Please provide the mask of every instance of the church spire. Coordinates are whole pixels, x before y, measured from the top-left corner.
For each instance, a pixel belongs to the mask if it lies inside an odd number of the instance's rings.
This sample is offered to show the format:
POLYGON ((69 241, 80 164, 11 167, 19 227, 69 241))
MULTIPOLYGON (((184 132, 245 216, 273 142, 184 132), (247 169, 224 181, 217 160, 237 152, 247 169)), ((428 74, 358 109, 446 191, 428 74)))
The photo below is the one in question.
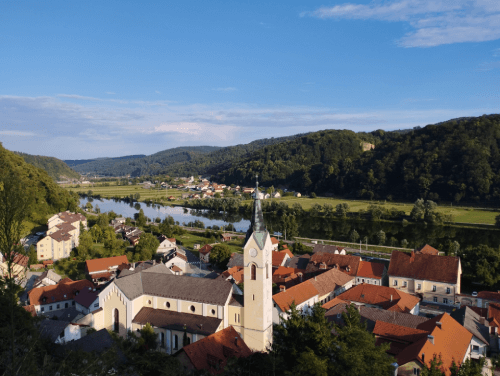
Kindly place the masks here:
POLYGON ((256 175, 256 184, 254 204, 253 213, 250 226, 248 230, 245 242, 249 239, 252 233, 258 244, 261 249, 264 247, 265 235, 268 233, 265 227, 263 214, 261 205, 261 201, 259 197, 258 182, 258 175, 256 175))

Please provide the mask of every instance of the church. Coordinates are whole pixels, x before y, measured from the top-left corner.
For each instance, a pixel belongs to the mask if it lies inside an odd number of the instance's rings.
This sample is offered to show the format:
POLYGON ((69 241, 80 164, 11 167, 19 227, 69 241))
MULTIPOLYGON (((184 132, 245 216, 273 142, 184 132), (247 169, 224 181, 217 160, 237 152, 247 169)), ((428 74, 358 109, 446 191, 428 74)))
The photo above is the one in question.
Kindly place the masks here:
POLYGON ((243 249, 244 257, 244 296, 234 292, 232 282, 218 279, 213 280, 173 274, 162 263, 145 270, 130 271, 112 281, 99 295, 99 310, 93 311, 93 327, 98 330, 105 328, 114 331, 124 337, 128 331, 136 332, 148 323, 152 326, 157 334, 160 347, 170 354, 177 352, 186 343, 192 343, 231 326, 238 332, 249 348, 255 351, 267 351, 272 341, 272 312, 273 308, 272 295, 272 242, 265 226, 260 199, 257 195, 254 201, 254 208, 251 222, 243 249))

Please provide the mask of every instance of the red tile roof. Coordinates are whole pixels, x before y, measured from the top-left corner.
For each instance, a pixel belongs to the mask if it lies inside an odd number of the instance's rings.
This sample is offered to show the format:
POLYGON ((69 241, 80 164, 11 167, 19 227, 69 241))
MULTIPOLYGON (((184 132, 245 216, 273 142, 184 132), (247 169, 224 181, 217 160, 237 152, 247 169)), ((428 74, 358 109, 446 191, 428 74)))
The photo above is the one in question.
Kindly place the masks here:
POLYGON ((29 258, 28 256, 23 255, 19 253, 15 253, 13 259, 13 263, 14 263, 23 267, 27 267, 28 266, 29 258))
POLYGON ((307 273, 312 273, 316 272, 322 268, 321 265, 325 265, 325 268, 330 269, 335 267, 342 271, 343 271, 352 276, 356 276, 359 268, 359 264, 361 260, 359 256, 343 255, 326 252, 315 252, 311 257, 306 270, 307 273))
POLYGON ((205 255, 211 252, 211 251, 213 247, 211 245, 207 244, 208 245, 205 245, 199 249, 199 253, 203 255, 205 255))
POLYGON ((24 309, 31 314, 31 316, 35 317, 37 316, 35 306, 33 305, 26 305, 28 306, 23 306, 23 310, 24 309))
POLYGON ((490 303, 488 309, 488 319, 490 322, 490 326, 499 327, 500 327, 500 304, 492 303, 490 303))
POLYGON ((197 370, 208 370, 213 374, 219 374, 223 372, 228 359, 232 357, 240 358, 250 356, 252 352, 245 343, 239 334, 232 326, 230 326, 222 330, 206 337, 193 343, 183 347, 178 354, 184 352, 197 370))
POLYGON ((276 245, 274 244, 279 244, 279 240, 277 238, 273 237, 271 237, 271 244, 276 245))
POLYGON ((392 253, 388 272, 389 276, 396 277, 402 277, 425 280, 449 283, 456 284, 460 276, 460 261, 459 257, 445 256, 438 256, 427 254, 416 253, 412 252, 411 254, 394 250, 392 253))
POLYGON ((319 294, 318 290, 313 285, 310 280, 304 282, 294 286, 284 291, 277 294, 273 295, 274 302, 278 305, 282 312, 286 312, 294 301, 297 306, 319 294))
POLYGON ((90 287, 93 288, 94 286, 90 281, 84 280, 65 282, 62 280, 59 284, 36 288, 33 289, 28 293, 30 304, 37 306, 38 305, 48 304, 68 300, 74 299, 76 292, 79 292, 86 287, 90 287), (46 301, 42 301, 45 297, 46 301))
POLYGON ((44 261, 42 262, 44 266, 51 265, 55 262, 52 260, 46 260, 48 261, 44 261))
POLYGON ((87 287, 82 289, 78 295, 74 297, 75 302, 87 308, 89 308, 92 303, 98 298, 99 291, 94 291, 94 288, 87 287))
POLYGON ((427 338, 428 331, 420 329, 412 328, 407 327, 385 322, 376 320, 375 326, 373 330, 373 334, 375 335, 412 343, 417 341, 423 338, 427 338))
POLYGON ((419 303, 420 299, 404 292, 390 287, 367 284, 360 284, 339 295, 338 298, 343 300, 379 306, 384 309, 391 311, 402 312, 409 312, 419 303))
POLYGON ((272 263, 273 267, 277 267, 281 266, 283 262, 287 255, 291 258, 294 257, 294 256, 289 249, 284 249, 284 250, 277 252, 279 251, 273 251, 272 254, 272 263))
POLYGON ((335 298, 326 303, 322 305, 322 308, 328 310, 338 305, 339 304, 343 304, 347 302, 337 297, 335 297, 335 298))
POLYGON ((422 254, 437 255, 439 255, 439 251, 431 246, 427 244, 418 250, 416 251, 422 254))
POLYGON ((235 266, 222 273, 223 278, 226 279, 230 277, 230 276, 234 279, 237 284, 244 282, 244 267, 239 266, 235 266))
POLYGON ((361 261, 359 264, 358 272, 357 273, 357 277, 371 278, 376 279, 381 279, 383 276, 385 266, 381 263, 373 262, 361 261))
POLYGON ((341 287, 347 284, 355 278, 337 269, 332 269, 310 279, 311 282, 318 292, 320 297, 332 292, 341 287))
POLYGON ((93 273, 102 271, 106 271, 112 267, 116 267, 124 263, 128 265, 128 260, 126 256, 122 255, 123 256, 118 256, 106 258, 96 259, 86 261, 86 268, 88 273, 93 273))
POLYGON ((500 302, 500 292, 482 291, 480 292, 479 292, 477 296, 478 298, 492 301, 496 301, 500 302))

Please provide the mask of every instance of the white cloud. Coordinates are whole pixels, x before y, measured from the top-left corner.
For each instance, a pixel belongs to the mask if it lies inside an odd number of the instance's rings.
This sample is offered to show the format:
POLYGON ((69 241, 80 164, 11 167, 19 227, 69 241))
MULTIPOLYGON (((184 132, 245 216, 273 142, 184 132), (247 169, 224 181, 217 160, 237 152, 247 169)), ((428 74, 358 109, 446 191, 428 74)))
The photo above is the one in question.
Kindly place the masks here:
POLYGON ((495 0, 393 0, 385 2, 373 1, 367 5, 347 3, 330 7, 322 7, 314 11, 304 12, 300 16, 308 16, 326 19, 352 19, 408 22, 414 31, 408 33, 397 41, 398 45, 404 47, 431 47, 446 44, 469 42, 479 42, 500 39, 500 2, 495 0))
POLYGON ((7 130, 5 131, 0 131, 0 135, 7 136, 26 137, 31 137, 36 136, 36 134, 32 132, 16 131, 11 131, 7 130))
POLYGON ((232 87, 226 87, 222 88, 215 88, 211 90, 222 92, 233 92, 237 90, 236 88, 232 87))

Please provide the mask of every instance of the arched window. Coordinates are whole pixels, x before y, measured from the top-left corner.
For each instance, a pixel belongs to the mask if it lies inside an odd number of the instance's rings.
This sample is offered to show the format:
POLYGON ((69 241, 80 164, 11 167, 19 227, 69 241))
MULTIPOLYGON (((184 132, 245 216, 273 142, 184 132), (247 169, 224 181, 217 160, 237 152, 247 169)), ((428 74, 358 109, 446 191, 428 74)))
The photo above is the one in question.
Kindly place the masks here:
POLYGON ((187 344, 189 345, 191 340, 190 337, 187 337, 187 344))
POLYGON ((161 332, 160 335, 160 346, 163 347, 165 346, 165 336, 164 332, 161 332))
POLYGON ((257 265, 253 264, 251 266, 251 280, 256 280, 256 266, 257 265))
POLYGON ((178 336, 176 335, 174 335, 174 349, 178 349, 178 336))
POLYGON ((114 313, 114 328, 113 330, 118 333, 119 331, 119 313, 118 309, 115 308, 114 313))

